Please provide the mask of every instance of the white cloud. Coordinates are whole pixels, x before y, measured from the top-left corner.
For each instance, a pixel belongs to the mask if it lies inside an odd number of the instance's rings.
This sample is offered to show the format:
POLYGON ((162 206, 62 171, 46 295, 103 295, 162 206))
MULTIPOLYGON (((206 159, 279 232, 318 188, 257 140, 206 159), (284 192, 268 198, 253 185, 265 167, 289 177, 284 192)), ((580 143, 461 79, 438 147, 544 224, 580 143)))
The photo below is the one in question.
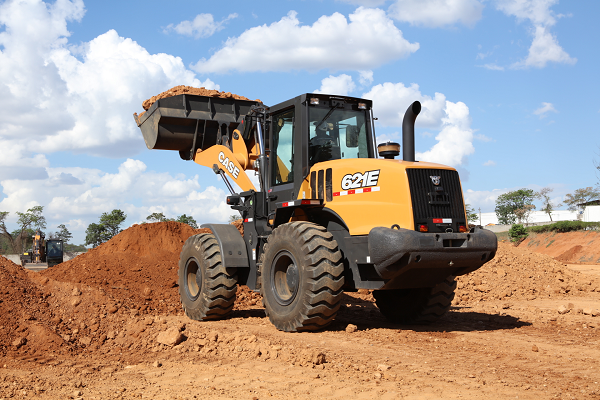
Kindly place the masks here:
POLYGON ((238 37, 229 38, 221 49, 217 51, 207 60, 203 58, 191 68, 201 73, 224 73, 232 70, 243 71, 284 71, 304 69, 314 71, 323 69, 340 70, 369 70, 391 61, 408 56, 419 49, 419 44, 407 42, 400 31, 382 10, 359 7, 348 19, 340 13, 320 17, 313 25, 301 25, 295 11, 290 11, 286 17, 269 25, 258 26, 247 30, 238 37))
POLYGON ((484 6, 480 1, 476 0, 397 0, 390 7, 388 11, 389 15, 400 21, 407 22, 413 25, 419 25, 427 27, 441 27, 460 23, 468 26, 472 26, 481 19, 484 6))
MULTIPOLYGON (((61 0, 49 6, 38 0, 25 1, 10 0, 0 4, 0 24, 6 28, 0 35, 0 146, 11 151, 0 162, 0 166, 47 167, 44 154, 60 151, 85 152, 89 154, 116 157, 131 155, 143 148, 139 130, 135 125, 132 115, 134 111, 140 111, 142 101, 173 86, 181 84, 203 86, 192 71, 186 69, 181 59, 165 54, 150 54, 133 40, 121 37, 113 29, 78 47, 69 46, 68 38, 70 34, 66 28, 67 21, 80 21, 85 10, 81 0, 61 0)), ((11 173, 0 169, 0 179, 10 178, 11 173)), ((203 84, 214 87, 218 85, 207 79, 203 84)))
POLYGON ((360 84, 364 86, 368 85, 372 83, 374 78, 373 75, 373 71, 369 70, 365 70, 367 71, 359 71, 359 80, 360 84))
POLYGON ((535 67, 540 68, 545 67, 548 62, 564 63, 569 64, 575 64, 577 59, 569 56, 559 44, 555 36, 550 33, 549 28, 540 26, 536 26, 535 29, 534 38, 527 57, 524 61, 518 62, 512 65, 513 68, 535 67))
MULTIPOLYGON (((402 83, 392 83, 388 82, 373 87, 368 93, 363 94, 363 98, 373 99, 378 124, 385 126, 401 126, 405 111, 413 101, 418 100, 422 103, 422 110, 416 121, 416 126, 433 128, 441 130, 436 137, 437 143, 427 151, 416 154, 417 159, 425 161, 432 161, 457 167, 466 163, 467 156, 474 152, 473 141, 473 131, 470 126, 471 120, 468 107, 462 102, 454 103, 446 100, 445 96, 440 93, 435 93, 434 98, 421 93, 417 84, 407 87, 402 83)), ((391 135, 383 135, 378 137, 378 142, 387 140, 398 141, 399 139, 391 135)))
MULTIPOLYGON (((490 190, 486 191, 476 191, 468 188, 464 190, 465 202, 477 209, 480 207, 482 212, 494 212, 496 199, 502 194, 524 188, 532 189, 537 192, 543 187, 536 184, 530 184, 526 186, 490 190)), ((552 199, 554 204, 559 204, 570 190, 567 185, 561 184, 551 183, 544 185, 554 189, 554 193, 558 196, 552 199)))
POLYGON ((495 209, 495 202, 498 196, 509 191, 509 189, 494 189, 490 191, 475 191, 471 189, 464 190, 465 203, 469 204, 477 210, 481 207, 481 212, 493 212, 495 209))
POLYGON ((496 162, 492 160, 488 160, 488 161, 482 164, 485 166, 495 166, 496 164, 496 162))
POLYGON ((473 132, 470 127, 471 121, 468 108, 464 103, 460 102, 454 103, 447 101, 445 109, 446 117, 442 118, 442 130, 436 137, 437 143, 430 149, 422 153, 417 153, 417 159, 444 164, 456 167, 462 165, 466 162, 466 158, 475 151, 473 144, 473 132))
POLYGON ((406 110, 413 101, 418 100, 422 103, 422 109, 416 121, 417 127, 428 127, 441 128, 442 123, 442 119, 445 115, 444 109, 446 105, 446 97, 440 93, 435 93, 434 97, 421 94, 418 84, 412 84, 407 87, 402 83, 395 83, 388 82, 372 87, 370 91, 362 95, 362 97, 373 100, 375 113, 379 123, 384 126, 401 126, 404 115, 406 110))
POLYGON ((570 56, 559 44, 555 36, 551 34, 550 29, 556 22, 556 17, 551 7, 558 3, 558 0, 496 0, 496 7, 507 15, 514 16, 520 21, 529 20, 533 26, 532 32, 533 36, 533 40, 527 58, 510 66, 513 68, 525 68, 532 67, 541 68, 545 67, 548 62, 575 64, 577 59, 570 56))
POLYGON ((542 106, 537 109, 533 112, 534 114, 539 116, 541 120, 542 119, 545 118, 549 112, 553 112, 556 113, 558 112, 555 108, 552 103, 544 102, 542 102, 542 106))
POLYGON ((225 222, 233 212, 225 203, 225 192, 212 186, 201 188, 198 175, 189 178, 147 170, 147 166, 140 160, 128 159, 119 166, 117 173, 107 173, 96 169, 82 168, 47 168, 48 178, 29 181, 15 179, 0 181, 5 196, 0 203, 0 210, 11 212, 9 222, 14 224, 16 220, 16 211, 23 211, 35 205, 45 205, 44 214, 48 220, 49 228, 69 220, 69 228, 81 238, 84 231, 88 224, 97 221, 101 213, 117 208, 122 209, 128 216, 128 221, 140 221, 153 212, 159 211, 172 218, 182 214, 192 215, 198 222, 225 222))
POLYGON ((490 142, 495 140, 483 134, 477 134, 473 136, 475 137, 474 138, 480 141, 486 142, 490 142))
POLYGON ((172 24, 168 25, 163 31, 166 33, 173 31, 179 34, 196 38, 196 39, 209 37, 218 31, 223 30, 225 22, 238 17, 238 14, 233 13, 226 18, 219 22, 215 22, 213 15, 203 13, 198 15, 191 21, 187 20, 183 21, 176 25, 172 24))
POLYGON ((345 96, 352 92, 356 87, 351 76, 344 74, 337 76, 330 76, 322 80, 321 88, 319 90, 315 90, 315 93, 333 94, 345 96))
POLYGON ((558 3, 558 0, 496 0, 496 5, 497 9, 502 11, 507 15, 515 16, 519 21, 530 20, 535 25, 546 25, 544 26, 554 25, 556 21, 551 10, 552 6, 558 3))
POLYGON ((376 7, 384 4, 388 1, 386 0, 337 0, 344 3, 368 7, 376 7))
POLYGON ((505 68, 501 66, 499 66, 494 63, 491 63, 483 65, 484 68, 491 70, 504 71, 505 68))

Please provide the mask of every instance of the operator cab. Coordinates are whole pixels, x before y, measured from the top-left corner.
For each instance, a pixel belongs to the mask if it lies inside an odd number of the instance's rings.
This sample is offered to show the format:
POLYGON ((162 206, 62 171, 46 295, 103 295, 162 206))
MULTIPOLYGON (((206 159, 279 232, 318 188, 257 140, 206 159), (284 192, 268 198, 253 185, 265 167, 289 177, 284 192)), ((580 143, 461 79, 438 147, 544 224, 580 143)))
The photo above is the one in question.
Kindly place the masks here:
POLYGON ((312 166, 320 162, 341 159, 366 158, 376 158, 371 110, 373 102, 364 99, 318 94, 305 94, 271 107, 269 111, 271 122, 267 131, 270 166, 270 178, 269 187, 273 197, 277 197, 276 203, 297 198, 298 191, 301 183, 308 175, 312 166))

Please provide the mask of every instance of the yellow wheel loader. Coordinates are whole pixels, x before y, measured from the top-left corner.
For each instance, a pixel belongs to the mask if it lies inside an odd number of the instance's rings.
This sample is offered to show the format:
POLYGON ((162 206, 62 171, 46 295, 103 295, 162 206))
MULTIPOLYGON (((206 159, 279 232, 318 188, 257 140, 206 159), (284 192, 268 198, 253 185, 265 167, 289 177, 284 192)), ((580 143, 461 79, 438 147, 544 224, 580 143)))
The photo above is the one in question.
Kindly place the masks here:
POLYGON ((474 271, 493 258, 498 247, 495 234, 479 227, 469 229, 459 177, 456 170, 448 166, 415 160, 414 122, 421 109, 420 102, 414 102, 406 111, 403 124, 403 160, 397 160, 400 150, 398 143, 376 144, 371 100, 321 94, 305 94, 271 107, 252 101, 216 98, 184 94, 159 100, 140 118, 134 115, 148 148, 179 151, 181 158, 209 167, 222 177, 230 192, 226 202, 242 216, 244 232, 242 237, 232 224, 205 224, 213 233, 191 236, 183 246, 179 264, 179 290, 184 311, 193 320, 223 319, 231 313, 239 283, 261 293, 268 318, 277 328, 284 331, 312 331, 321 329, 334 321, 344 291, 371 289, 382 314, 391 321, 404 324, 436 322, 450 307, 456 285, 454 277, 474 271), (260 186, 256 188, 246 173, 254 169, 260 186))

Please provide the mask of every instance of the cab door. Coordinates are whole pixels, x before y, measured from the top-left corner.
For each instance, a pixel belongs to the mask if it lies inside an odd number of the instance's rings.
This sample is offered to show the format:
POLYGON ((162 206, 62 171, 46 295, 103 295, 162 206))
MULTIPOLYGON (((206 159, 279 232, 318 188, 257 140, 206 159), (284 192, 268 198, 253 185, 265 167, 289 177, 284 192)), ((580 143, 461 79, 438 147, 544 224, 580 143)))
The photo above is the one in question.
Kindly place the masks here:
POLYGON ((269 155, 270 169, 270 186, 269 195, 270 203, 269 212, 274 213, 276 209, 276 204, 294 199, 294 168, 295 148, 294 144, 297 131, 295 124, 296 120, 295 115, 295 107, 291 107, 272 114, 271 121, 269 155))

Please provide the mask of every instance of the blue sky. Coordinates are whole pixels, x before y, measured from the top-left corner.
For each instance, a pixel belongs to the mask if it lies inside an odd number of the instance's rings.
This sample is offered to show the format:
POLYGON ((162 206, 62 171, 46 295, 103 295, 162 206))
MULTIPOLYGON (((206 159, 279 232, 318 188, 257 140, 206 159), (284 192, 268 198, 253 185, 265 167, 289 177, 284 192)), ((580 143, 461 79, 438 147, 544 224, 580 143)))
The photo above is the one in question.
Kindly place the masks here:
POLYGON ((16 213, 36 205, 44 205, 49 231, 64 222, 74 234, 74 242, 83 243, 87 224, 97 221, 101 213, 118 207, 128 214, 126 225, 142 222, 151 212, 162 212, 171 218, 184 213, 193 215, 199 222, 225 222, 233 212, 224 204, 226 189, 208 169, 180 160, 176 152, 147 150, 131 115, 142 110, 142 101, 177 84, 204 86, 232 92, 273 105, 302 93, 320 91, 373 99, 378 141, 399 140, 401 116, 411 101, 420 100, 425 107, 417 122, 417 158, 451 165, 460 171, 467 202, 485 212, 493 211, 496 196, 511 189, 551 187, 558 203, 566 193, 598 183, 593 161, 600 161, 600 55, 596 44, 600 31, 596 19, 600 12, 600 3, 592 0, 572 2, 553 0, 401 0, 207 1, 72 1, 6 0, 0 2, 0 188, 0 211, 9 211, 8 227, 16 228, 16 213))

